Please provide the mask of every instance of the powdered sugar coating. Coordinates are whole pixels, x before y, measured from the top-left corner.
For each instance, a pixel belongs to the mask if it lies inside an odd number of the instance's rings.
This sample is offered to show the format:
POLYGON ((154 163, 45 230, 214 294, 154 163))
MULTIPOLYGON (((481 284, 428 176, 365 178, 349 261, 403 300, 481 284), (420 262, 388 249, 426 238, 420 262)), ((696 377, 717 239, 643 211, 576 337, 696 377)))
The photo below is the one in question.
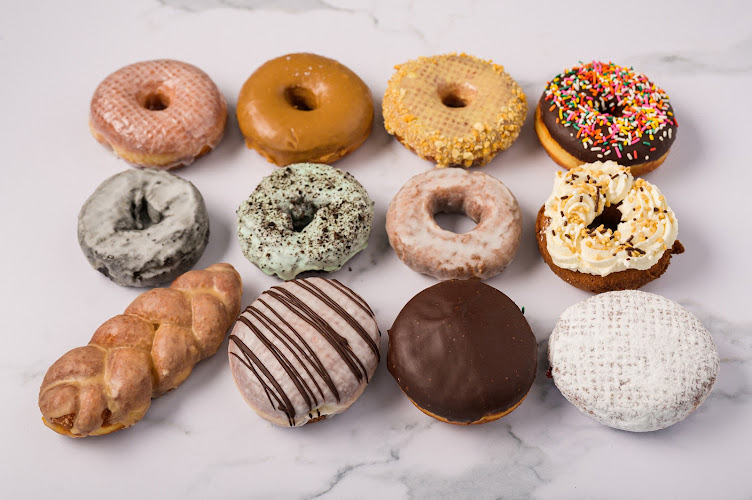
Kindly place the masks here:
POLYGON ((626 290, 600 294, 568 308, 560 317, 549 339, 548 355, 554 382, 566 398, 579 409, 605 425, 619 429, 638 432, 657 430, 668 427, 684 419, 702 403, 711 391, 719 370, 720 360, 711 336, 696 317, 675 302, 657 295, 635 290, 626 290))

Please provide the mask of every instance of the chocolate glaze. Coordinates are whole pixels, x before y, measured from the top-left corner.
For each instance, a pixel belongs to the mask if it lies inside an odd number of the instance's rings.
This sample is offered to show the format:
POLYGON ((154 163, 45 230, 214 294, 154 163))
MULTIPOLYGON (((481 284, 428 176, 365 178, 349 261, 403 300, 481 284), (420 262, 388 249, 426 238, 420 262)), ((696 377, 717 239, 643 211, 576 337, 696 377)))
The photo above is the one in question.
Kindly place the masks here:
POLYGON ((462 423, 476 422, 484 417, 505 412, 522 400, 529 390, 535 377, 537 362, 537 346, 535 337, 517 305, 500 291, 477 280, 452 280, 439 283, 421 292, 408 302, 399 314, 389 332, 387 367, 401 388, 419 407, 451 422, 462 423))

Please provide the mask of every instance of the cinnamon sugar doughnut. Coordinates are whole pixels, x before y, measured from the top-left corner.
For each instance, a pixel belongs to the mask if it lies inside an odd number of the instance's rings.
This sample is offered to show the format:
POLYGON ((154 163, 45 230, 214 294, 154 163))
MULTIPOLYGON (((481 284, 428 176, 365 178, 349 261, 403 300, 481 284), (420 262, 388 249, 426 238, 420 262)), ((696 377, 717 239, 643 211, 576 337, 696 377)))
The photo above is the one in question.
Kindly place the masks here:
POLYGON ((91 132, 98 141, 111 147, 116 154, 128 162, 137 166, 167 169, 189 164, 216 147, 222 139, 226 123, 227 113, 225 100, 210 77, 198 68, 183 62, 171 60, 155 60, 132 64, 112 73, 97 88, 91 100, 89 124, 91 132))
POLYGON ((385 129, 409 149, 415 151, 421 158, 436 162, 438 167, 455 166, 481 166, 489 162, 497 153, 510 147, 519 134, 527 113, 527 100, 519 85, 505 72, 503 67, 465 54, 451 54, 420 58, 395 67, 397 71, 389 81, 382 104, 385 129))
POLYGON ((521 213, 515 196, 498 180, 488 174, 451 168, 431 170, 413 177, 400 190, 390 204, 386 218, 386 227, 390 243, 401 260, 413 270, 441 279, 489 278, 499 273, 513 260, 519 244, 521 235, 521 213), (435 222, 434 215, 439 212, 464 213, 478 225, 466 234, 458 234, 443 229, 435 222))

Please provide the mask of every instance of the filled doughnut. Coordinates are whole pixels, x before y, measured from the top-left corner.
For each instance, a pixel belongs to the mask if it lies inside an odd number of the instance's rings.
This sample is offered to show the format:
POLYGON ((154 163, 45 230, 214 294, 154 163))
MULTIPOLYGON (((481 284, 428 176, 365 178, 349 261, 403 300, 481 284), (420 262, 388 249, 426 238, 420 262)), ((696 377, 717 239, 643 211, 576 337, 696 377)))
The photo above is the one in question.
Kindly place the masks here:
POLYGON ((404 185, 390 203, 386 218, 386 228, 390 243, 399 258, 409 267, 415 271, 441 279, 489 278, 501 272, 514 258, 521 239, 521 212, 515 196, 497 179, 480 171, 470 172, 465 169, 433 169, 415 176, 404 185), (441 228, 433 217, 440 212, 465 214, 477 224, 470 232, 459 234, 441 228))
POLYGON ((634 179, 628 168, 611 161, 582 165, 556 174, 552 194, 540 210, 536 222, 536 233, 540 252, 547 264, 560 278, 576 287, 596 293, 615 290, 636 289, 657 278, 667 270, 672 254, 682 253, 685 249, 677 239, 678 221, 658 188, 642 179, 634 179))
POLYGON ((89 124, 91 132, 98 141, 111 147, 116 154, 128 162, 138 166, 168 169, 188 164, 215 148, 223 137, 227 116, 225 99, 209 76, 197 67, 183 62, 171 60, 155 60, 132 64, 112 73, 97 88, 91 100, 89 124))
POLYGON ((456 424, 480 424, 503 417, 519 406, 529 391, 535 378, 537 363, 537 346, 536 339, 522 313, 515 303, 500 291, 477 280, 452 280, 442 282, 424 290, 411 299, 400 312, 389 332, 387 367, 399 386, 416 407, 428 415, 445 422, 456 424))
POLYGON ((269 161, 280 166, 301 162, 331 163, 357 149, 367 138, 371 132, 373 117, 373 104, 370 89, 355 73, 335 60, 309 53, 300 53, 282 56, 264 63, 245 82, 238 97, 237 116, 240 128, 248 147, 257 151, 269 161))
POLYGON ((373 204, 364 187, 350 174, 328 165, 307 163, 291 165, 277 170, 263 179, 251 195, 238 207, 238 237, 242 251, 246 257, 266 274, 275 274, 283 279, 291 279, 304 271, 315 270, 333 271, 341 268, 344 263, 366 247, 373 220, 373 204))
POLYGON ((382 104, 385 128, 389 133, 422 158, 436 163, 438 167, 457 166, 467 167, 485 165, 499 152, 508 148, 518 136, 527 112, 527 100, 520 86, 505 72, 503 67, 468 55, 451 53, 432 57, 424 57, 396 66, 396 72, 389 81, 382 104))
POLYGON ((697 318, 680 305, 661 296, 640 291, 629 290, 599 294, 568 308, 559 318, 549 339, 548 350, 551 376, 564 397, 582 412, 608 427, 637 432, 660 430, 681 421, 696 409, 710 394, 719 371, 719 355, 710 335, 697 318))
POLYGON ((632 175, 639 176, 655 169, 663 163, 675 139, 678 124, 667 94, 646 77, 630 68, 595 61, 566 70, 549 81, 536 109, 535 128, 540 141, 550 156, 561 166, 569 169, 584 163, 611 160, 632 168, 632 175))
POLYGON ((156 286, 170 281, 189 270, 203 254, 209 238, 209 218, 202 195, 191 183, 165 171, 149 169, 131 169, 115 175, 104 181, 84 203, 78 218, 78 236, 81 249, 92 266, 117 284, 138 287, 156 286))
POLYGON ((259 416, 276 425, 294 427, 321 420, 344 411, 359 397, 372 377, 380 358, 379 346, 380 333, 372 311, 365 301, 353 291, 335 280, 319 278, 286 281, 267 290, 240 315, 230 336, 229 361, 235 383, 247 403, 259 416))

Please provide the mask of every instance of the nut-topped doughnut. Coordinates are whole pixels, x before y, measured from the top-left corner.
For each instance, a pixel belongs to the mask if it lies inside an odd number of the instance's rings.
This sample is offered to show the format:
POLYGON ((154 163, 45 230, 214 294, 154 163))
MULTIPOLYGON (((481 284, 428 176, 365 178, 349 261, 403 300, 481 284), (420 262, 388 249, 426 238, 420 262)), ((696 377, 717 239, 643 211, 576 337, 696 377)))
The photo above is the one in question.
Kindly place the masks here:
POLYGON ((548 153, 558 164, 566 168, 601 160, 611 160, 630 167, 634 176, 642 175, 658 167, 665 159, 676 137, 677 121, 667 94, 644 75, 626 67, 595 61, 571 68, 558 75, 547 84, 536 109, 535 128, 541 142, 548 153))
POLYGON ((657 187, 641 178, 635 179, 626 167, 609 161, 582 165, 565 172, 556 172, 553 192, 539 212, 536 225, 539 249, 546 262, 557 275, 576 287, 599 293, 605 291, 638 288, 661 275, 668 266, 671 255, 683 252, 683 247, 677 239, 678 221, 657 187))
POLYGON ((254 149, 272 163, 282 166, 300 162, 331 163, 357 149, 367 138, 371 132, 374 111, 371 90, 353 71, 336 61, 316 54, 298 53, 278 57, 263 64, 245 82, 238 97, 237 116, 240 128, 248 147, 254 149))
POLYGON ((366 246, 373 221, 373 204, 365 189, 352 175, 327 165, 306 163, 292 165, 277 170, 262 180, 251 195, 238 209, 238 238, 244 255, 268 275, 275 274, 283 279, 291 279, 300 273, 310 270, 335 271, 366 246))
POLYGON ((451 53, 432 57, 424 57, 396 66, 396 72, 389 81, 382 104, 385 129, 422 158, 435 162, 438 167, 455 166, 480 166, 486 164, 500 151, 507 149, 518 136, 527 112, 527 100, 519 85, 505 72, 503 67, 468 55, 451 53))
POLYGON ((401 260, 413 270, 441 279, 489 278, 501 272, 514 259, 521 237, 521 213, 516 199, 509 189, 497 179, 483 172, 451 168, 431 170, 413 177, 400 190, 390 204, 386 218, 386 227, 390 243, 401 260), (470 232, 460 234, 445 230, 437 224, 434 215, 441 212, 450 213, 464 213, 477 224, 470 232))
POLYGON ((208 75, 198 68, 183 62, 171 60, 155 60, 136 63, 122 68, 108 76, 96 89, 91 102, 89 123, 91 132, 98 141, 110 146, 118 156, 137 166, 157 168, 171 168, 192 163, 197 158, 214 149, 222 139, 227 119, 226 101, 208 75))

